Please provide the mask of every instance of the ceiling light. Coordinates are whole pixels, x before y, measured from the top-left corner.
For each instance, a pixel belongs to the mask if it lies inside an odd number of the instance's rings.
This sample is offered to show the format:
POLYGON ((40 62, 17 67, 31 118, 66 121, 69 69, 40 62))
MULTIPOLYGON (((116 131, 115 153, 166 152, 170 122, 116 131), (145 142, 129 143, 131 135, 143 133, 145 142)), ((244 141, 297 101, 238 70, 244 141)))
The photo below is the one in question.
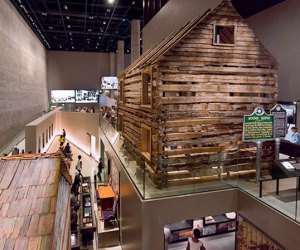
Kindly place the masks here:
POLYGON ((66 19, 69 20, 71 18, 68 16, 66 16, 66 19))
POLYGON ((48 27, 50 28, 48 29, 53 30, 53 27, 51 26, 48 27))
POLYGON ((76 47, 72 46, 72 50, 73 49, 76 47))
POLYGON ((98 49, 97 45, 95 48, 98 49))
POLYGON ((72 35, 71 31, 69 34, 70 35, 72 35))
POLYGON ((129 53, 130 52, 128 48, 127 53, 129 53))
POLYGON ((42 12, 43 17, 44 16, 47 16, 47 12, 42 12))
POLYGON ((101 36, 97 37, 100 39, 101 39, 101 36))
POLYGON ((110 4, 113 4, 114 2, 114 0, 108 0, 109 5, 110 4))
POLYGON ((71 26, 69 25, 66 27, 71 28, 71 26))
POLYGON ((132 1, 133 6, 135 3, 135 1, 132 1))
POLYGON ((89 19, 94 19, 94 17, 93 16, 89 16, 89 19))
POLYGON ((125 22, 126 21, 123 17, 122 21, 125 22))
POLYGON ((70 40, 72 41, 73 40, 71 36, 70 40))
POLYGON ((118 31, 114 32, 117 34, 120 32, 118 31))
POLYGON ((110 13, 110 9, 107 9, 107 12, 110 13))
POLYGON ((97 46, 99 46, 99 43, 97 43, 97 46))
POLYGON ((106 25, 106 21, 103 21, 103 24, 106 25))
POLYGON ((65 10, 68 10, 68 6, 66 5, 63 6, 65 10))

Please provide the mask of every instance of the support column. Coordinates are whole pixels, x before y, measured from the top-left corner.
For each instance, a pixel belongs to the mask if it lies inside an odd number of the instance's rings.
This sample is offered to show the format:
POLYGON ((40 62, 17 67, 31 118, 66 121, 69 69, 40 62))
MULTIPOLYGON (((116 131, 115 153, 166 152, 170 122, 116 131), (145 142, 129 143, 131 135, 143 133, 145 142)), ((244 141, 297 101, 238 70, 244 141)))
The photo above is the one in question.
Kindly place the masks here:
POLYGON ((140 20, 132 20, 131 23, 131 63, 133 63, 136 59, 140 57, 140 20))
POLYGON ((116 75, 115 72, 115 53, 112 52, 108 54, 110 54, 110 76, 114 76, 116 75))
POLYGON ((124 42, 123 40, 119 40, 117 43, 118 48, 117 59, 117 75, 119 75, 124 69, 124 42))

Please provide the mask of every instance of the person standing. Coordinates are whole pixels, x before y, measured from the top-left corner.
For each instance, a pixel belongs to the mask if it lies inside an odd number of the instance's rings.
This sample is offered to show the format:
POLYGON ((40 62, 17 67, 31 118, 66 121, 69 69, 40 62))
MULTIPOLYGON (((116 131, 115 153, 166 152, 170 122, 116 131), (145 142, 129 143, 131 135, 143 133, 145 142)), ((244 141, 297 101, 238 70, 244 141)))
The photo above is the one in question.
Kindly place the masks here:
POLYGON ((59 139, 60 145, 60 147, 62 147, 65 141, 65 136, 64 138, 62 134, 59 139))
POLYGON ((66 133, 65 129, 63 129, 62 134, 63 137, 66 138, 66 133))
POLYGON ((82 163, 81 158, 82 158, 80 154, 78 157, 78 160, 76 166, 76 170, 80 173, 81 173, 82 167, 82 163))
POLYGON ((296 127, 292 127, 291 129, 292 133, 291 138, 291 142, 296 144, 300 144, 300 135, 297 131, 297 128, 296 127))
POLYGON ((103 165, 102 160, 103 159, 99 158, 98 168, 98 172, 97 175, 99 179, 100 183, 101 181, 101 176, 103 168, 103 165))
POLYGON ((197 228, 193 230, 193 236, 188 238, 188 243, 186 249, 187 250, 205 250, 205 248, 203 244, 199 239, 201 234, 199 228, 198 230, 197 228))

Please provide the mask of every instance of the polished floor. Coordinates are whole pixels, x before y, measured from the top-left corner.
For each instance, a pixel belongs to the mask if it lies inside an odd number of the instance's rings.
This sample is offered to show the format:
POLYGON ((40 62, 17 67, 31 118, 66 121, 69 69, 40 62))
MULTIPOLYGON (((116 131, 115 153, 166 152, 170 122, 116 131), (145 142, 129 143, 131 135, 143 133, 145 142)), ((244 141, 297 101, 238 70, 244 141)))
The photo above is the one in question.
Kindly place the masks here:
MULTIPOLYGON (((235 233, 225 233, 227 234, 223 234, 210 237, 202 238, 201 240, 206 248, 208 250, 235 250, 235 233)), ((187 241, 183 241, 185 242, 174 243, 169 245, 168 250, 185 250, 187 245, 187 241)))

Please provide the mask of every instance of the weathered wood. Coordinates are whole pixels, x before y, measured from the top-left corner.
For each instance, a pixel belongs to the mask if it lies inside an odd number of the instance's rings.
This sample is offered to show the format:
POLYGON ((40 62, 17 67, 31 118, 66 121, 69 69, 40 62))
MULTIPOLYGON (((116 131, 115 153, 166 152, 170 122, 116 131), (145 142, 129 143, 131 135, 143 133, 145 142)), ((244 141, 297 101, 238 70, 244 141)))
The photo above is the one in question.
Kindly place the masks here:
MULTIPOLYGON (((242 143, 243 115, 252 113, 257 106, 262 106, 267 110, 272 107, 277 97, 277 61, 264 47, 247 24, 239 15, 229 0, 224 0, 218 7, 188 24, 177 32, 172 34, 154 48, 148 51, 121 74, 120 81, 124 90, 124 101, 119 103, 118 107, 123 121, 122 132, 125 147, 133 156, 141 166, 145 166, 155 184, 161 186, 188 184, 196 182, 219 180, 221 178, 231 178, 235 173, 253 174, 255 167, 255 153, 252 149, 254 145, 250 143, 242 143), (229 25, 235 27, 234 44, 220 46, 214 41, 215 25, 229 25), (142 145, 148 144, 142 136, 141 129, 142 123, 151 128, 152 135, 149 156, 141 152, 142 145), (143 100, 147 97, 142 92, 151 88, 151 106, 143 106, 143 100), (151 86, 143 85, 143 72, 152 72, 151 86)), ((269 167, 266 162, 272 159, 272 150, 265 148, 263 152, 263 171, 269 167)))

